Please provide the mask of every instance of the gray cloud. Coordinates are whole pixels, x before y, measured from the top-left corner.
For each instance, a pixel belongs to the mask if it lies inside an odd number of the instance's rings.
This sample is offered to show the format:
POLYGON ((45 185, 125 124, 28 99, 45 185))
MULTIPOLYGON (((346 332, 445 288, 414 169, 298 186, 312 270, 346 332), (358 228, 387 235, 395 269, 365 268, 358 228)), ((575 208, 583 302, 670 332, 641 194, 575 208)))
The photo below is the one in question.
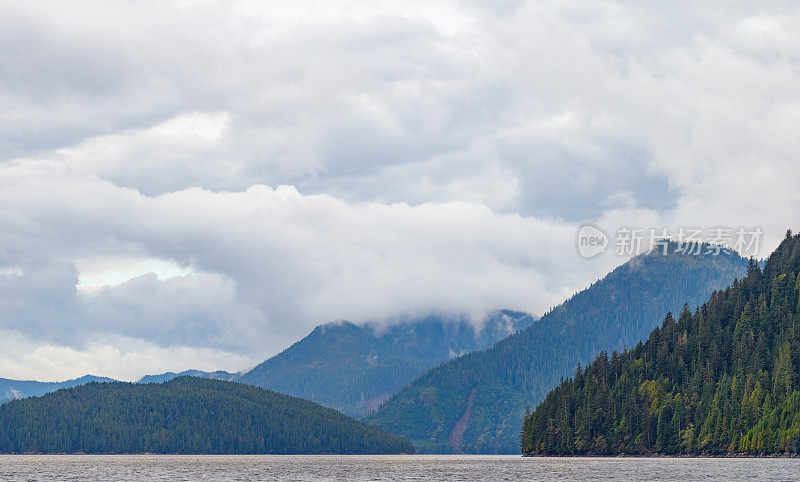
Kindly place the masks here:
POLYGON ((218 3, 107 2, 78 5, 26 2, 0 6, 0 331, 7 334, 0 368, 24 374, 23 357, 35 376, 95 368, 129 375, 126 365, 149 354, 174 365, 166 346, 189 362, 235 360, 222 368, 239 369, 285 346, 320 322, 338 318, 372 321, 431 311, 483 312, 500 307, 540 311, 600 275, 620 260, 582 261, 571 246, 577 222, 592 220, 612 231, 621 224, 764 226, 764 252, 798 221, 798 141, 795 131, 800 113, 800 16, 791 2, 647 5, 627 2, 502 2, 488 8, 480 2, 413 2, 379 7, 358 2, 242 2, 218 3), (188 270, 180 276, 131 273, 128 281, 91 289, 79 288, 81 260, 92 259, 105 266, 123 258, 160 260, 188 270))

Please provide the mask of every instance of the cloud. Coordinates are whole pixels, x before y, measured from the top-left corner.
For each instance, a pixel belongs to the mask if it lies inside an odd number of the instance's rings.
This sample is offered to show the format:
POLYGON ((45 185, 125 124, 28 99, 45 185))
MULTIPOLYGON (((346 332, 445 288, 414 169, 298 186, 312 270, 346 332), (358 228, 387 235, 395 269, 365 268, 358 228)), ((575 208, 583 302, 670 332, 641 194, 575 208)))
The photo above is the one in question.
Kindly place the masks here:
POLYGON ((78 374, 99 374, 120 380, 136 381, 144 374, 162 373, 166 366, 178 371, 197 369, 212 371, 222 369, 234 371, 252 366, 252 360, 235 353, 212 349, 203 349, 181 346, 160 346, 145 341, 125 338, 117 336, 96 341, 81 350, 63 344, 47 343, 22 335, 17 332, 0 331, 0 363, 5 378, 18 379, 36 379, 40 381, 61 381, 73 378, 78 374))
MULTIPOLYGON (((54 261, 41 268, 23 266, 23 276, 9 276, 9 301, 28 300, 17 315, 7 314, 6 326, 22 330, 31 311, 44 300, 55 301, 54 312, 71 305, 71 314, 52 317, 62 325, 39 330, 39 336, 71 341, 77 346, 93 332, 118 334, 166 345, 177 342, 190 346, 221 348, 254 356, 275 351, 327 320, 375 321, 404 314, 415 317, 431 311, 474 313, 477 317, 500 306, 536 311, 558 301, 567 287, 598 267, 576 263, 576 270, 559 276, 560 268, 552 261, 573 255, 572 226, 494 212, 481 204, 458 202, 413 205, 369 203, 351 204, 327 195, 304 196, 292 187, 254 186, 243 192, 215 192, 194 188, 152 197, 93 178, 45 177, 40 170, 14 178, 13 167, 2 171, 11 182, 3 186, 0 200, 6 211, 20 212, 35 229, 35 246, 57 259, 77 259, 90 252, 101 267, 104 253, 112 263, 122 255, 168 260, 190 274, 159 279, 153 272, 101 288, 76 291, 79 276, 73 264, 54 261), (32 294, 29 279, 43 280, 44 288, 32 294), (54 266, 60 267, 60 276, 51 275, 54 266), (44 191, 51 193, 45 200, 37 194, 44 191)), ((25 259, 27 241, 20 239, 17 259, 25 259)))
MULTIPOLYGON (((164 369, 175 369, 167 348, 194 362, 210 349, 217 361, 232 353, 237 367, 276 352, 320 322, 337 319, 372 321, 431 311, 479 313, 504 307, 540 312, 593 280, 622 260, 607 256, 584 262, 575 252, 574 237, 579 222, 592 221, 612 234, 619 226, 762 226, 762 256, 798 221, 798 141, 794 131, 800 120, 800 18, 791 2, 740 4, 589 2, 403 2, 389 5, 347 1, 271 3, 249 1, 153 3, 115 1, 83 6, 33 2, 4 4, 0 9, 0 325, 26 348, 10 352, 25 357, 48 345, 58 354, 28 373, 75 375, 92 366, 122 374, 133 353, 151 353, 164 369), (102 345, 120 353, 105 358, 102 345)), ((19 369, 11 356, 0 362, 0 376, 19 369)))
POLYGON ((106 256, 104 257, 89 257, 75 260, 76 267, 79 273, 79 278, 77 286, 78 290, 89 293, 93 293, 106 286, 118 285, 138 276, 153 273, 158 280, 188 275, 194 272, 188 267, 182 267, 173 262, 156 259, 141 258, 119 256, 115 257, 106 256))
POLYGON ((594 83, 594 78, 619 79, 619 61, 591 47, 596 27, 547 4, 513 5, 496 13, 452 2, 434 5, 416 1, 398 8, 343 2, 324 6, 308 1, 266 9, 261 3, 239 2, 225 9, 208 4, 166 5, 144 9, 123 1, 97 7, 91 21, 78 10, 36 4, 8 6, 6 37, 0 38, 11 77, 4 79, 6 121, 0 139, 14 158, 50 150, 74 172, 91 172, 116 183, 153 195, 199 186, 214 190, 242 191, 254 184, 294 184, 307 193, 332 193, 348 201, 406 202, 479 201, 501 211, 577 219, 600 214, 592 205, 620 188, 633 191, 648 205, 669 196, 663 179, 653 178, 640 161, 647 160, 642 140, 624 133, 628 123, 610 109, 614 85, 594 83), (487 177, 516 187, 499 197, 495 183, 485 181, 487 177), (182 28, 173 29, 172 18, 182 18, 182 28), (565 163, 581 175, 566 175, 565 163))

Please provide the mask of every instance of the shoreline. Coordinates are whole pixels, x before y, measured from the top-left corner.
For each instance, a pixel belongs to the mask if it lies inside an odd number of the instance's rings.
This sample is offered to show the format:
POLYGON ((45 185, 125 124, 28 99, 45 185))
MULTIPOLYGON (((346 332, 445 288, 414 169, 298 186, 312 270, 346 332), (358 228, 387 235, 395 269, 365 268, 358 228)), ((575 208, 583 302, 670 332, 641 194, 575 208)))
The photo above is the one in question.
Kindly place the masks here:
POLYGON ((343 457, 409 457, 432 458, 469 457, 482 458, 491 457, 514 458, 561 458, 634 459, 720 459, 724 458, 735 459, 787 459, 800 458, 800 454, 765 454, 761 455, 743 454, 680 454, 676 455, 666 454, 614 454, 610 455, 592 454, 557 455, 533 454, 436 454, 385 453, 365 454, 344 454, 326 453, 304 454, 234 453, 155 453, 141 452, 119 453, 83 453, 79 452, 65 453, 55 453, 28 452, 26 453, 0 453, 0 457, 59 456, 74 456, 85 457, 100 456, 105 457, 112 456, 146 456, 225 457, 231 456, 238 457, 343 457))
POLYGON ((595 458, 673 458, 677 459, 682 458, 732 458, 736 459, 747 458, 761 459, 774 458, 800 458, 800 453, 764 454, 747 454, 743 453, 739 454, 626 454, 622 453, 618 454, 570 454, 566 455, 560 454, 522 454, 522 457, 539 458, 584 458, 588 457, 595 458))

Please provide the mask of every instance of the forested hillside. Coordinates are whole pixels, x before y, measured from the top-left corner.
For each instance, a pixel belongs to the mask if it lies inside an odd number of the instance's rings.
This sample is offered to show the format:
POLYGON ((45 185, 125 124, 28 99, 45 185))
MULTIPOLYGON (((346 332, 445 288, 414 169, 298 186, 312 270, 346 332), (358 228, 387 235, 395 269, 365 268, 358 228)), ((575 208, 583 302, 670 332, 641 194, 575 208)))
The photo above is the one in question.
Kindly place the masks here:
POLYGON ((306 337, 235 380, 310 400, 352 416, 362 416, 371 411, 415 377, 437 364, 461 354, 486 348, 515 331, 529 326, 534 320, 529 314, 504 310, 491 314, 477 330, 467 317, 432 317, 397 323, 383 329, 357 325, 348 322, 330 323, 317 327, 306 337))
MULTIPOLYGON (((324 324, 314 329, 310 334, 279 354, 268 359, 247 372, 239 372, 187 370, 179 373, 170 372, 142 377, 137 383, 160 383, 182 376, 188 376, 241 382, 310 400, 358 418, 371 411, 415 377, 431 367, 458 355, 485 348, 514 332, 530 325, 535 320, 530 314, 506 310, 491 313, 482 323, 476 324, 465 316, 432 316, 411 320, 402 320, 385 327, 361 326, 346 322, 324 324)), ((42 395, 63 388, 76 386, 93 381, 115 381, 109 378, 85 377, 64 382, 43 382, 0 379, 0 403, 13 399, 42 395)))
POLYGON ((0 407, 0 453, 42 452, 47 453, 192 453, 215 454, 313 454, 322 453, 355 454, 414 452, 409 441, 308 401, 238 383, 191 377, 181 377, 164 383, 138 384, 117 382, 89 384, 48 394, 41 397, 10 401, 0 407))
POLYGON ((684 254, 673 242, 666 256, 660 251, 636 257, 542 317, 528 328, 499 342, 488 350, 465 355, 426 372, 392 398, 365 420, 388 431, 402 435, 414 441, 418 450, 427 452, 514 453, 519 452, 519 435, 526 406, 534 406, 564 378, 572 375, 579 363, 589 364, 599 351, 621 350, 644 340, 668 310, 678 310, 686 302, 693 306, 702 303, 713 290, 722 288, 745 273, 747 261, 734 254, 713 255, 703 248, 701 255, 684 254), (464 421, 454 433, 457 420, 464 421), (469 417, 463 418, 469 405, 469 417))
POLYGON ((694 313, 686 306, 676 322, 670 313, 644 343, 620 354, 601 354, 586 370, 578 370, 573 378, 552 391, 545 400, 524 422, 522 446, 524 452, 539 454, 627 453, 632 454, 718 454, 733 453, 764 454, 800 451, 800 359, 800 238, 788 232, 786 238, 768 259, 763 272, 752 262, 746 278, 715 294, 694 313))

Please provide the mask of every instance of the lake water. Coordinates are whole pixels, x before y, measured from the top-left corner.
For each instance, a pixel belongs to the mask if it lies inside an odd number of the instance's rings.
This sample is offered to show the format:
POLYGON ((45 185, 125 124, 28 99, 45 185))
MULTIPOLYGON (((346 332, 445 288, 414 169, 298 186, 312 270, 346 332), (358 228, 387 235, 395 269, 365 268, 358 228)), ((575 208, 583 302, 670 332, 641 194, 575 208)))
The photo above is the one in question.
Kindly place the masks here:
POLYGON ((0 455, 0 479, 5 480, 304 480, 523 480, 608 480, 796 480, 800 478, 800 459, 710 459, 702 458, 682 459, 660 458, 525 458, 518 456, 444 456, 440 455, 390 456, 249 456, 95 455, 0 455))

